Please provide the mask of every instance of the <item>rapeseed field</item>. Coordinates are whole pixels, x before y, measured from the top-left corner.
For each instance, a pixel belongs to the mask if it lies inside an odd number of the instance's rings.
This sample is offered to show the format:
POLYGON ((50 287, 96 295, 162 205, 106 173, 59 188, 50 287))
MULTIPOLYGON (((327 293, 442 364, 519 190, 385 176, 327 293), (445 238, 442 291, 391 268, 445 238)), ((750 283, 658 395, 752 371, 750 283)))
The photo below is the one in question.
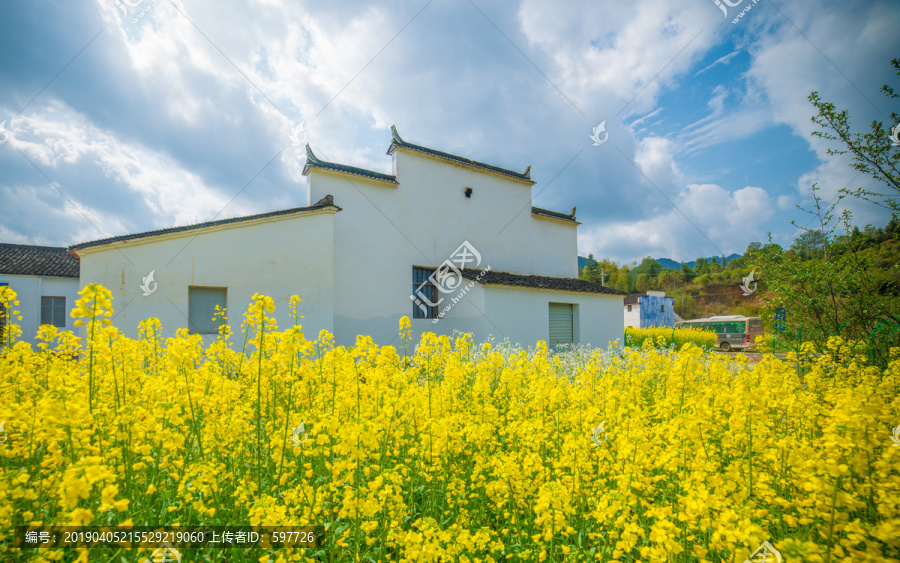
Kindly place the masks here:
POLYGON ((894 427, 900 426, 900 350, 885 371, 868 366, 839 339, 830 340, 828 353, 798 365, 766 356, 757 364, 708 352, 690 343, 677 349, 625 348, 549 352, 544 342, 529 350, 427 334, 417 343, 410 341, 410 320, 401 319, 397 346, 380 346, 361 336, 353 347, 337 347, 325 331, 308 341, 301 329, 302 302, 292 300, 295 325, 279 329, 272 321, 273 300, 257 295, 244 316, 243 335, 222 334, 210 345, 184 331, 164 342, 158 320, 143 321, 138 340, 126 338, 109 321, 113 313, 110 291, 94 284, 85 288, 73 314, 84 324, 86 339, 42 326, 36 348, 17 340, 15 295, 6 287, 0 297, 9 314, 0 361, 0 441, 0 556, 15 561, 142 561, 152 556, 152 548, 19 549, 13 541, 15 526, 321 526, 321 545, 300 549, 182 549, 182 561, 484 562, 497 561, 743 562, 766 540, 788 561, 900 561, 900 447, 894 427))

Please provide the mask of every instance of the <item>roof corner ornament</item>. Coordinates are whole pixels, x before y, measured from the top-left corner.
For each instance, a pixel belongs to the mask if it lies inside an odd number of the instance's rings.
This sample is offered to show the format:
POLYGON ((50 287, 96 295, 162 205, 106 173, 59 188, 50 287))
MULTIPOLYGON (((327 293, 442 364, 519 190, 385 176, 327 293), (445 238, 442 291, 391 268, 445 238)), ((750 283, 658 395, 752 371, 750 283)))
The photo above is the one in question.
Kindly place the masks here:
POLYGON ((334 206, 333 196, 330 194, 328 194, 318 201, 315 205, 316 206, 323 205, 330 206, 334 206))
POLYGON ((404 142, 397 131, 396 126, 392 124, 391 128, 392 136, 392 142, 403 144, 404 142))
POLYGON ((320 160, 315 156, 309 144, 307 142, 306 147, 307 165, 312 165, 319 164, 320 160))
POLYGON ((574 221, 575 218, 576 210, 576 206, 573 206, 573 207, 569 215, 574 221))
POLYGON ((524 177, 530 179, 531 165, 528 165, 525 170, 523 174, 524 177))

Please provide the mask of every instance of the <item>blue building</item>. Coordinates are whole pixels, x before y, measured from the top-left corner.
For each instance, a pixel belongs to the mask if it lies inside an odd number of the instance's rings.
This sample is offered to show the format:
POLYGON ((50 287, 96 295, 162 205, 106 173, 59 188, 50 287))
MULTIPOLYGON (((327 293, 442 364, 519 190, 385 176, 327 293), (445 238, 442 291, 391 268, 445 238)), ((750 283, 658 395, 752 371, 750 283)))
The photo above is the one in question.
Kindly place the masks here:
POLYGON ((624 300, 624 325, 637 328, 660 327, 673 327, 675 322, 674 306, 673 299, 665 296, 665 292, 659 291, 649 291, 645 293, 628 295, 624 300))

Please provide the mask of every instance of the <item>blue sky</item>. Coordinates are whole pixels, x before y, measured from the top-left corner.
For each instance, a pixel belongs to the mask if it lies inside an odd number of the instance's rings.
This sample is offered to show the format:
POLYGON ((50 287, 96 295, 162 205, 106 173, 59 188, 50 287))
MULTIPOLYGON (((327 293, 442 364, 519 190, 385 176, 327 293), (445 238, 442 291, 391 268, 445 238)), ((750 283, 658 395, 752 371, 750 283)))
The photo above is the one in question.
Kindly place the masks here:
MULTIPOLYGON (((842 186, 875 186, 848 166, 848 158, 827 156, 828 143, 812 136, 810 91, 848 110, 857 129, 876 119, 887 123, 892 108, 878 89, 884 83, 900 86, 888 62, 899 55, 900 2, 746 0, 724 15, 712 0, 615 2, 610 0, 494 2, 455 0, 317 2, 270 0, 228 2, 149 0, 39 1, 0 4, 0 123, 0 207, 0 241, 63 246, 110 236, 306 205, 305 152, 288 138, 297 123, 321 158, 389 173, 390 126, 394 123, 405 140, 519 171, 532 166, 534 205, 562 211, 578 206, 579 252, 627 263, 649 255, 689 261, 699 256, 741 253, 751 241, 773 240, 787 246, 798 232, 790 221, 810 221, 795 205, 809 205, 808 187, 815 182, 829 201, 842 186), (598 147, 589 139, 594 127, 604 120, 608 139, 598 147), (737 24, 731 20, 749 6, 737 24)), ((885 225, 890 216, 873 205, 843 199, 858 224, 885 225)))

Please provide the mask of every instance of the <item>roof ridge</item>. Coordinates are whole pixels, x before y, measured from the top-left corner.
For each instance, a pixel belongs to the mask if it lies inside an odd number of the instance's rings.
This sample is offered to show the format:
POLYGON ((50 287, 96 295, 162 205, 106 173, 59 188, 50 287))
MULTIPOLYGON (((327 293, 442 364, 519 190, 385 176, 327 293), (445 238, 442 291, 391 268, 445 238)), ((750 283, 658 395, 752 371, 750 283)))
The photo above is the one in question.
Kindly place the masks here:
POLYGON ((403 140, 400 136, 395 125, 391 125, 391 130, 392 134, 391 143, 386 154, 392 154, 397 147, 402 147, 422 152, 471 166, 484 169, 523 180, 533 182, 531 178, 531 165, 528 165, 525 171, 521 173, 508 169, 459 156, 423 146, 414 144, 403 140))
POLYGON ((105 238, 69 246, 68 249, 75 250, 117 242, 132 240, 173 233, 177 233, 209 227, 285 215, 306 211, 310 211, 332 207, 341 210, 339 206, 335 205, 331 195, 327 195, 313 205, 298 207, 224 219, 210 221, 189 225, 159 229, 105 238))
POLYGON ((337 171, 390 182, 398 184, 395 176, 353 166, 340 164, 322 160, 315 155, 308 143, 306 146, 307 160, 304 165, 302 173, 307 176, 311 167, 316 167, 327 170, 337 171))
POLYGON ((587 293, 596 293, 626 297, 626 293, 611 287, 599 285, 595 283, 576 278, 549 276, 534 274, 518 274, 509 272, 489 271, 480 271, 476 268, 468 268, 461 271, 462 277, 484 284, 491 284, 521 287, 529 287, 538 289, 568 291, 587 293))
POLYGON ((532 213, 537 214, 549 216, 565 220, 576 222, 576 206, 574 206, 569 214, 558 212, 535 206, 532 206, 532 213))

